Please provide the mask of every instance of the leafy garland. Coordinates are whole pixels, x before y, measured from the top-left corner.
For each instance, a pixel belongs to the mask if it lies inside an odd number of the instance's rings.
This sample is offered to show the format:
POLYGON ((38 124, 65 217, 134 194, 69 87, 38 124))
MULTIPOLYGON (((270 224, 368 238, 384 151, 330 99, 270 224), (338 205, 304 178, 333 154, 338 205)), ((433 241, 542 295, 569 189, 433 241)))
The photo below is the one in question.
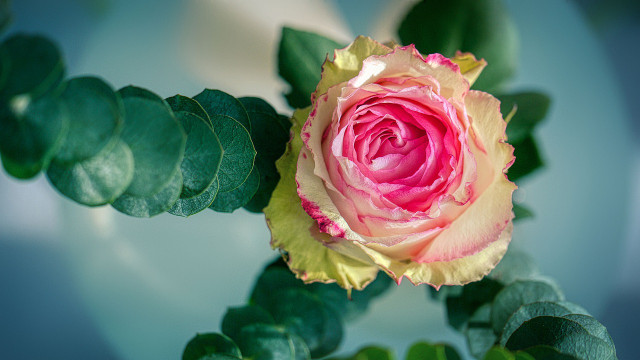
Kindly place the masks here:
MULTIPOLYGON (((164 212, 187 217, 208 208, 227 213, 241 207, 259 213, 266 205, 279 178, 275 165, 289 138, 289 117, 278 114, 266 101, 252 97, 237 98, 219 90, 205 90, 191 98, 179 94, 165 100, 147 89, 130 86, 117 90, 98 77, 65 78, 65 64, 56 45, 43 36, 19 34, 4 40, 0 47, 0 154, 5 171, 18 179, 30 179, 44 171, 51 184, 63 195, 85 206, 112 205, 116 210, 135 217, 150 217, 164 212)), ((483 280, 463 287, 446 287, 430 293, 446 304, 449 324, 466 336, 470 351, 478 359, 616 359, 615 348, 605 328, 578 305, 567 302, 555 284, 538 276, 531 259, 522 254, 509 253, 492 273, 483 280)), ((333 284, 303 284, 278 260, 263 271, 255 285, 248 305, 229 309, 222 323, 222 334, 199 334, 187 344, 182 359, 297 359, 320 358, 330 354, 340 345, 343 322, 364 313, 371 300, 387 291, 392 280, 382 274, 364 290, 349 293, 333 284)), ((438 52, 450 57, 457 48, 472 52, 492 63, 475 87, 498 94, 515 69, 512 27, 500 0, 459 0, 446 2, 420 2, 410 10, 397 32, 403 44, 414 43, 422 53, 438 52)), ((292 87, 286 98, 292 108, 306 107, 320 77, 319 69, 326 56, 342 44, 309 32, 284 28, 279 49, 279 73, 292 87)), ((517 181, 543 166, 532 130, 545 116, 551 100, 539 91, 498 95, 505 118, 509 119, 507 134, 518 161, 509 170, 509 179, 517 181)), ((461 358, 450 345, 418 343, 409 348, 407 360, 461 358)), ((348 359, 393 359, 393 352, 382 347, 366 347, 348 359)), ((10 18, 5 1, 0 4, 0 30, 4 29, 10 18)), ((533 215, 526 207, 514 205, 517 220, 533 215)))

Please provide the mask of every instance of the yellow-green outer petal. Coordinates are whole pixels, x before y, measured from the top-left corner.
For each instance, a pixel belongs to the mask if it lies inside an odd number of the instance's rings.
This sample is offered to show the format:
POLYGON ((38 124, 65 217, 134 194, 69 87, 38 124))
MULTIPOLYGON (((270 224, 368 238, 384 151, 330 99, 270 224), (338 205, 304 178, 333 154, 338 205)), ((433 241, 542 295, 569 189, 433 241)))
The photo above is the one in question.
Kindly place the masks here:
POLYGON ((312 99, 314 99, 323 94, 332 86, 349 80, 357 75, 360 71, 366 58, 372 55, 385 55, 391 52, 392 49, 368 37, 359 36, 348 47, 341 49, 335 51, 335 57, 334 61, 326 60, 322 68, 322 77, 317 87, 312 99))
POLYGON ((311 107, 294 112, 292 131, 293 136, 287 147, 285 154, 276 162, 276 166, 281 176, 280 180, 273 193, 269 204, 264 210, 265 215, 272 234, 271 246, 285 251, 288 255, 287 263, 296 276, 306 282, 336 282, 342 287, 348 289, 354 288, 359 290, 375 279, 378 269, 377 265, 370 263, 365 263, 332 250, 323 245, 319 240, 331 242, 330 236, 319 231, 313 232, 318 236, 323 236, 327 239, 315 239, 310 230, 317 227, 317 222, 310 217, 302 208, 301 201, 297 193, 295 178, 298 156, 303 145, 300 135, 301 129, 309 114, 311 107))
POLYGON ((463 53, 458 51, 451 61, 455 63, 459 66, 461 73, 465 79, 469 82, 469 86, 472 86, 488 63, 483 59, 477 60, 473 54, 469 53, 463 53))

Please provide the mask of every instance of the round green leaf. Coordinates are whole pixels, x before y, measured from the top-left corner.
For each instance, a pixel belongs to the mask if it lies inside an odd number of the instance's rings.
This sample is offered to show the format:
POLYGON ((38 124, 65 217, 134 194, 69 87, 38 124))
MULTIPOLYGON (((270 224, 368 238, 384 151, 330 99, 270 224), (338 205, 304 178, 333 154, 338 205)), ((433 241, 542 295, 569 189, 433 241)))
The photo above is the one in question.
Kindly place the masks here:
POLYGON ((157 193, 148 197, 141 197, 130 195, 125 193, 114 201, 112 205, 115 209, 130 216, 139 217, 151 217, 166 211, 170 209, 174 203, 178 200, 182 186, 182 177, 180 171, 175 171, 169 183, 157 193))
POLYGON ((69 113, 69 129, 67 137, 55 157, 56 162, 68 165, 91 158, 116 141, 121 131, 124 122, 123 115, 124 111, 122 102, 111 87, 101 79, 94 77, 78 77, 67 81, 62 97, 68 105, 69 113))
POLYGON ((218 193, 218 183, 217 177, 208 189, 204 193, 192 198, 179 198, 172 207, 167 211, 171 214, 178 216, 187 217, 200 212, 208 208, 212 204, 218 193))
POLYGON ((183 178, 183 188, 180 198, 192 198, 201 194, 207 190, 214 181, 219 168, 223 152, 222 147, 216 135, 204 119, 192 113, 181 111, 175 114, 178 120, 182 126, 187 136, 183 160, 180 166, 183 178))
POLYGON ((503 288, 502 284, 490 278, 486 277, 479 281, 463 286, 461 295, 456 297, 450 296, 446 299, 447 311, 447 318, 450 325, 457 330, 463 330, 472 315, 481 305, 491 302, 499 291, 503 288))
POLYGON ((517 53, 518 43, 515 25, 509 15, 503 2, 499 0, 451 0, 447 1, 421 1, 412 8, 399 27, 398 33, 403 45, 415 44, 418 50, 425 54, 440 53, 448 57, 453 56, 456 51, 471 52, 478 58, 487 59, 488 65, 476 82, 475 87, 484 90, 494 90, 502 85, 504 81, 513 75, 517 66, 517 53))
POLYGON ((212 126, 209 116, 202 106, 195 100, 191 98, 179 94, 172 97, 165 99, 168 104, 175 113, 182 111, 186 112, 191 113, 205 120, 210 127, 212 126))
POLYGON ((395 358, 394 354, 392 350, 387 348, 376 346, 368 346, 363 348, 362 348, 356 353, 351 356, 345 357, 331 358, 331 360, 394 360, 395 358))
POLYGON ((586 360, 612 360, 616 358, 614 349, 604 341, 592 335, 582 326, 578 322, 561 317, 545 316, 540 316, 527 321, 520 326, 511 336, 505 347, 511 350, 524 350, 528 352, 527 349, 539 345, 546 345, 557 349, 562 353, 586 360))
POLYGON ((193 338, 189 342, 186 346, 182 356, 182 360, 200 360, 209 356, 212 359, 216 359, 220 356, 227 356, 236 359, 241 359, 242 355, 238 347, 231 339, 224 335, 215 333, 208 333, 204 334, 198 334, 193 338))
MULTIPOLYGON (((251 131, 251 125, 249 117, 240 101, 231 95, 219 90, 206 89, 192 98, 197 101, 212 119, 215 115, 222 115, 230 117, 239 122, 247 131, 251 131)), ((214 130, 216 125, 213 121, 214 130)))
POLYGON ((126 119, 121 137, 131 149, 135 163, 134 179, 125 194, 138 198, 152 197, 162 189, 166 188, 168 183, 172 181, 175 173, 179 169, 184 152, 186 139, 184 132, 166 103, 156 95, 146 90, 129 86, 118 91, 123 101, 126 119))
POLYGON ((210 207, 212 209, 216 211, 230 213, 248 203, 251 198, 255 195, 260 183, 260 175, 257 168, 254 167, 249 176, 243 184, 233 190, 225 192, 219 192, 210 207))
POLYGON ((257 280, 253 288, 250 298, 250 302, 266 309, 272 308, 279 299, 274 295, 277 290, 289 288, 304 288, 305 286, 303 282, 295 277, 291 271, 286 267, 279 267, 273 266, 264 270, 257 280))
POLYGON ((285 131, 279 124, 278 115, 272 107, 262 99, 251 97, 245 97, 238 100, 244 105, 251 122, 251 137, 257 153, 255 160, 255 166, 258 170, 260 175, 259 187, 256 193, 244 207, 248 210, 254 212, 261 212, 263 208, 267 206, 272 193, 280 178, 280 176, 275 166, 276 160, 280 158, 285 151, 286 145, 289 140, 289 130, 285 131))
POLYGON ((449 345, 445 344, 432 344, 425 342, 419 342, 412 345, 408 351, 406 359, 409 360, 460 360, 461 358, 455 349, 449 345))
POLYGON ((537 360, 541 359, 546 360, 581 360, 573 356, 561 353, 560 351, 552 347, 544 345, 539 345, 526 349, 526 352, 522 351, 517 352, 517 356, 516 360, 537 360), (528 359, 523 357, 529 355, 528 359))
POLYGON ((570 306, 563 306, 563 302, 540 301, 523 305, 514 312, 509 318, 502 331, 499 343, 504 346, 514 331, 518 328, 526 321, 539 316, 564 316, 572 313, 576 308, 571 309, 570 306))
POLYGON ((0 156, 4 170, 10 175, 16 178, 24 180, 30 179, 38 175, 43 167, 41 163, 37 163, 30 165, 22 165, 15 162, 1 153, 0 156))
POLYGON ((281 77, 291 85, 291 90, 285 96, 290 106, 294 108, 303 108, 311 104, 311 96, 320 80, 321 74, 322 66, 327 57, 331 57, 335 49, 344 47, 344 46, 326 37, 313 33, 294 29, 287 27, 283 27, 278 52, 278 72, 281 77))
POLYGON ((69 165, 63 165, 53 161, 47 171, 47 177, 54 187, 67 197, 83 205, 96 206, 110 203, 123 194, 133 178, 134 167, 133 156, 127 145, 119 140, 115 145, 105 149, 92 158, 69 165))
POLYGON ((8 106, 0 105, 0 151, 12 169, 33 169, 29 171, 16 171, 25 175, 33 170, 37 174, 42 166, 46 166, 60 147, 67 133, 69 124, 67 106, 57 98, 47 96, 31 101, 27 97, 17 96, 12 99, 8 106))
POLYGON ((515 360, 515 355, 506 349, 498 347, 491 347, 483 358, 483 360, 515 360))
POLYGON ((220 192, 228 192, 237 188, 244 183, 252 172, 256 153, 248 131, 238 122, 230 117, 222 115, 213 115, 211 118, 215 132, 223 148, 223 154, 218 173, 220 192))
POLYGON ((516 107, 516 112, 507 125, 506 133, 509 142, 516 142, 521 141, 531 134, 537 124, 546 117, 551 101, 548 95, 540 92, 521 92, 497 96, 501 102, 501 111, 504 117, 511 112, 514 107, 516 107))
POLYGON ((285 325, 289 331, 298 335, 305 341, 313 358, 323 357, 334 351, 339 346, 343 333, 341 320, 337 314, 324 305, 317 296, 302 288, 290 288, 275 292, 273 296, 277 299, 269 310, 277 323, 285 325))
POLYGON ((588 331, 590 335, 594 336, 602 340, 606 343, 615 351, 615 346, 612 339, 605 326, 603 325, 594 318, 586 314, 580 313, 574 313, 562 316, 567 319, 572 320, 577 322, 588 331))
POLYGON ((565 298, 560 291, 555 285, 548 281, 542 280, 517 280, 504 288, 496 295, 492 305, 491 316, 491 322, 493 330, 497 335, 501 333, 510 316, 517 311, 520 306, 531 303, 541 301, 560 301, 565 298))
POLYGON ((232 339, 238 340, 241 330, 246 326, 252 324, 274 324, 275 322, 272 316, 266 310, 259 306, 253 305, 249 305, 241 307, 234 307, 228 308, 222 322, 221 331, 232 339))
POLYGON ((490 321, 491 307, 491 303, 485 303, 476 310, 469 319, 466 329, 463 330, 466 337, 470 353, 477 358, 483 357, 487 352, 496 342, 497 338, 496 334, 492 330, 490 321))
POLYGON ((510 181, 516 181, 521 178, 529 175, 535 171, 538 170, 545 165, 538 149, 537 143, 534 137, 530 135, 522 140, 515 142, 509 142, 514 148, 514 155, 516 159, 513 164, 509 169, 507 174, 510 181))
POLYGON ((284 359, 297 360, 303 360, 310 359, 309 351, 306 345, 298 336, 288 333, 279 327, 273 325, 261 324, 251 324, 243 328, 240 333, 238 343, 244 358, 250 358, 256 360, 280 360, 284 359))
POLYGON ((510 248, 503 258, 488 276, 493 279, 498 281, 505 285, 509 284, 518 279, 527 279, 539 275, 539 270, 534 259, 528 254, 520 251, 514 250, 510 248))
POLYGON ((56 45, 46 38, 38 35, 15 34, 0 45, 0 57, 3 61, 3 67, 2 71, 5 75, 0 88, 0 98, 7 100, 17 95, 25 94, 33 98, 38 97, 60 85, 65 70, 62 57, 56 45))

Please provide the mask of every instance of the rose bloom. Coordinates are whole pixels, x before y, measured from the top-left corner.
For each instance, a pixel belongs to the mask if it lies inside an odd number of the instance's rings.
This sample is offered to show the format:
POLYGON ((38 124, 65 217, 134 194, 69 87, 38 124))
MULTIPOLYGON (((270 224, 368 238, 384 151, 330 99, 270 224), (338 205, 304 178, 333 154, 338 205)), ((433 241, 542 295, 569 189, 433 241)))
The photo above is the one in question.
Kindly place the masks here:
POLYGON ((265 212, 272 235, 272 246, 281 250, 293 272, 304 281, 337 282, 341 287, 361 289, 373 280, 380 268, 399 283, 405 277, 415 284, 426 283, 438 288, 442 285, 459 285, 478 280, 494 268, 506 251, 512 232, 512 194, 516 186, 506 178, 505 172, 514 160, 512 146, 506 143, 505 123, 500 112, 498 100, 486 93, 468 89, 486 64, 469 54, 458 54, 451 60, 437 53, 424 57, 412 46, 389 48, 366 37, 359 37, 347 48, 335 51, 335 61, 326 61, 322 70, 322 79, 312 97, 312 106, 294 113, 291 141, 286 152, 277 164, 281 179, 265 212))

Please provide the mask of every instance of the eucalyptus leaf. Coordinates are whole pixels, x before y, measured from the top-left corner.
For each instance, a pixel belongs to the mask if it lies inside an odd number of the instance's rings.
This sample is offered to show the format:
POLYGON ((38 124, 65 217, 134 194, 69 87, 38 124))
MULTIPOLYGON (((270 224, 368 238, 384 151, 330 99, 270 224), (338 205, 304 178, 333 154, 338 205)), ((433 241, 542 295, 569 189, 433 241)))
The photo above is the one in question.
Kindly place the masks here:
POLYGON ((128 215, 136 217, 151 217, 159 214, 163 212, 168 211, 179 198, 182 186, 182 177, 181 172, 176 170, 168 184, 156 194, 146 197, 142 197, 131 195, 125 193, 113 202, 112 206, 117 210, 128 215))
POLYGON ((251 324, 274 324, 275 322, 272 315, 263 308, 256 305, 248 305, 241 307, 234 307, 228 308, 221 325, 221 329, 224 334, 235 340, 238 340, 241 332, 242 328, 251 324))
POLYGON ((212 204, 218 193, 219 187, 217 177, 208 189, 203 193, 193 198, 179 198, 168 211, 170 214, 178 216, 187 217, 200 212, 208 208, 212 204))
POLYGON ((7 101, 17 95, 27 95, 32 98, 38 97, 58 87, 64 75, 65 67, 60 53, 57 46, 47 38, 38 35, 16 34, 5 40, 0 46, 0 58, 3 64, 2 73, 4 73, 0 88, 0 99, 7 101))
POLYGON ((578 322, 582 326, 587 330, 589 334, 600 339, 609 345, 613 349, 615 354, 615 346, 612 339, 605 326, 591 316, 587 314, 583 313, 571 313, 563 316, 564 318, 578 322))
POLYGON ((521 204, 515 204, 514 202, 513 207, 513 211, 515 216, 514 221, 519 221, 524 219, 531 218, 535 216, 532 210, 529 208, 521 204))
POLYGON ((495 268, 490 272, 489 277, 490 278, 500 282, 504 285, 509 284, 518 279, 530 279, 539 276, 539 269, 532 256, 526 253, 510 247, 505 255, 495 268))
POLYGON ((134 157, 135 168, 133 181, 125 193, 133 198, 147 198, 154 197, 160 190, 165 189, 171 181, 174 186, 175 174, 181 164, 185 148, 186 136, 166 102, 156 95, 146 90, 130 86, 119 90, 124 105, 126 120, 121 136, 130 148, 134 157))
POLYGON ((254 166, 258 169, 260 176, 259 187, 254 195, 249 202, 244 207, 248 210, 254 212, 261 212, 263 208, 267 206, 273 192, 280 178, 280 176, 275 165, 276 160, 280 158, 284 152, 289 138, 289 131, 282 128, 279 123, 278 115, 274 109, 267 103, 261 99, 253 97, 245 97, 239 99, 245 108, 252 124, 251 131, 251 137, 257 153, 254 166))
POLYGON ((460 331, 466 327, 467 323, 474 312, 483 304, 491 302, 499 291, 502 289, 502 284, 485 276, 482 280, 465 285, 462 289, 461 295, 456 297, 452 296, 448 297, 446 301, 447 307, 447 316, 449 324, 454 328, 460 331))
POLYGON ((212 209, 216 211, 230 213, 247 204, 256 193, 259 187, 260 181, 260 174, 255 166, 249 176, 243 184, 233 190, 225 192, 219 192, 210 207, 212 209))
MULTIPOLYGON (((251 123, 248 115, 240 101, 231 95, 219 90, 206 89, 192 98, 198 102, 210 117, 221 115, 227 116, 232 118, 241 124, 247 131, 251 131, 251 123)), ((215 122, 212 118, 214 130, 216 126, 215 122)))
POLYGON ((580 323, 562 317, 546 316, 539 316, 525 322, 512 334, 507 343, 506 347, 511 350, 523 350, 540 345, 546 345, 557 349, 561 353, 573 356, 580 359, 589 360, 611 360, 616 359, 615 350, 601 339, 591 335, 580 323))
POLYGON ((219 356, 229 357, 233 359, 242 359, 242 355, 238 347, 231 339, 224 335, 215 333, 208 333, 204 334, 198 334, 193 338, 189 342, 186 346, 182 356, 182 360, 200 360, 208 356, 212 359, 220 358, 219 356))
POLYGON ((83 205, 94 206, 102 205, 113 202, 117 198, 122 195, 132 181, 134 172, 134 162, 132 153, 124 142, 119 141, 115 144, 104 149, 94 157, 69 165, 60 164, 53 161, 47 171, 47 176, 52 185, 67 197, 83 205))
POLYGON ((253 169, 256 152, 248 132, 241 124, 229 116, 221 115, 213 115, 211 118, 215 132, 223 148, 223 155, 217 177, 219 181, 220 192, 229 192, 241 186, 249 177, 253 169))
POLYGON ((448 57, 452 57, 456 51, 471 52, 478 58, 485 58, 488 65, 473 87, 480 89, 493 91, 503 85, 504 81, 513 75, 517 66, 517 35, 515 26, 502 1, 498 0, 466 0, 428 1, 424 0, 415 5, 406 16, 399 27, 398 34, 403 44, 414 44, 420 52, 427 54, 440 53, 448 57))
POLYGON ((514 354, 507 350, 507 349, 499 347, 491 347, 483 358, 483 360, 514 360, 516 359, 514 354))
POLYGON ((279 360, 283 359, 294 360, 303 360, 310 359, 309 351, 304 342, 298 336, 288 333, 279 327, 273 325, 261 324, 252 324, 243 328, 239 336, 238 344, 245 359, 250 358, 254 360, 279 360))
POLYGON ((210 120, 209 116, 202 106, 195 100, 191 98, 179 94, 172 97, 165 99, 167 103, 175 113, 182 111, 186 112, 191 113, 205 120, 210 127, 213 127, 210 120))
POLYGON ((394 360, 395 356, 392 350, 387 348, 376 346, 369 346, 359 349, 353 356, 343 357, 331 358, 331 360, 394 360))
POLYGON ((15 162, 3 154, 0 154, 0 159, 1 157, 3 167, 6 173, 16 178, 23 180, 31 179, 40 173, 40 171, 43 167, 41 163, 35 163, 27 165, 20 164, 15 162))
POLYGON ((66 139, 55 157, 57 163, 68 165, 94 157, 105 148, 113 145, 118 139, 124 125, 124 111, 121 99, 107 83, 96 77, 79 77, 66 81, 62 97, 69 107, 69 129, 66 139))
POLYGON ((540 316, 564 316, 572 313, 572 311, 569 307, 563 306, 561 302, 541 301, 523 305, 514 312, 509 318, 501 333, 499 342, 502 346, 506 345, 509 338, 513 333, 518 328, 525 322, 533 318, 540 316))
POLYGON ((208 124, 206 120, 192 113, 180 111, 175 113, 176 116, 187 136, 183 160, 180 166, 183 179, 183 189, 180 198, 192 198, 201 195, 211 186, 215 179, 219 169, 223 153, 222 147, 216 135, 208 124))
MULTIPOLYGON (((269 309, 275 306, 275 303, 279 301, 274 295, 276 291, 288 288, 304 288, 305 286, 303 282, 295 277, 291 271, 287 267, 283 267, 272 264, 263 271, 256 281, 250 296, 250 303, 269 309)), ((280 264, 279 261, 274 264, 280 264)))
POLYGON ((460 360, 461 358, 455 349, 449 345, 445 344, 432 344, 425 342, 419 342, 412 345, 409 349, 405 360, 460 360))
POLYGON ((285 96, 290 106, 294 108, 304 108, 311 104, 311 96, 320 80, 322 67, 325 60, 329 57, 333 57, 333 51, 344 46, 335 41, 320 35, 313 33, 294 29, 287 27, 283 27, 278 52, 278 72, 281 77, 290 84, 291 88, 289 92, 285 96))
POLYGON ((507 173, 509 180, 516 181, 526 176, 543 167, 544 165, 535 140, 533 136, 529 136, 518 142, 509 142, 514 148, 515 161, 509 169, 507 173))
POLYGON ((517 311, 520 306, 539 301, 559 301, 564 300, 564 296, 560 291, 557 286, 546 280, 517 280, 502 289, 495 297, 493 301, 491 313, 491 322, 493 330, 497 334, 501 334, 503 329, 511 315, 517 311))
POLYGON ((485 303, 476 310, 469 319, 467 327, 463 331, 467 340, 470 353, 477 358, 482 358, 492 346, 496 343, 497 337, 493 331, 490 321, 491 307, 491 303, 485 303))
POLYGON ((53 97, 48 96, 33 100, 23 96, 17 96, 6 106, 0 105, 0 150, 6 162, 5 168, 15 169, 14 174, 21 174, 20 178, 30 177, 28 173, 37 174, 42 167, 46 167, 51 159, 59 149, 67 134, 69 125, 69 115, 68 110, 64 103, 53 97))
POLYGON ((537 124, 546 117, 551 101, 548 95, 540 92, 521 92, 497 96, 501 103, 501 111, 504 117, 511 112, 516 107, 516 112, 509 122, 506 131, 508 142, 518 142, 523 140, 530 135, 537 124))
MULTIPOLYGON (((520 351, 516 353, 522 356, 522 354, 529 354, 535 360, 581 360, 577 358, 577 357, 561 353, 560 351, 552 347, 544 345, 539 345, 526 349, 526 352, 520 351)), ((515 360, 521 360, 519 357, 515 360)), ((524 360, 529 360, 528 358, 524 360)))
POLYGON ((306 342, 312 358, 318 358, 328 355, 338 347, 342 339, 342 324, 339 316, 329 308, 315 295, 305 289, 299 288, 290 288, 277 291, 273 296, 278 300, 273 302, 269 310, 278 324, 284 325, 289 331, 296 334, 306 342))

